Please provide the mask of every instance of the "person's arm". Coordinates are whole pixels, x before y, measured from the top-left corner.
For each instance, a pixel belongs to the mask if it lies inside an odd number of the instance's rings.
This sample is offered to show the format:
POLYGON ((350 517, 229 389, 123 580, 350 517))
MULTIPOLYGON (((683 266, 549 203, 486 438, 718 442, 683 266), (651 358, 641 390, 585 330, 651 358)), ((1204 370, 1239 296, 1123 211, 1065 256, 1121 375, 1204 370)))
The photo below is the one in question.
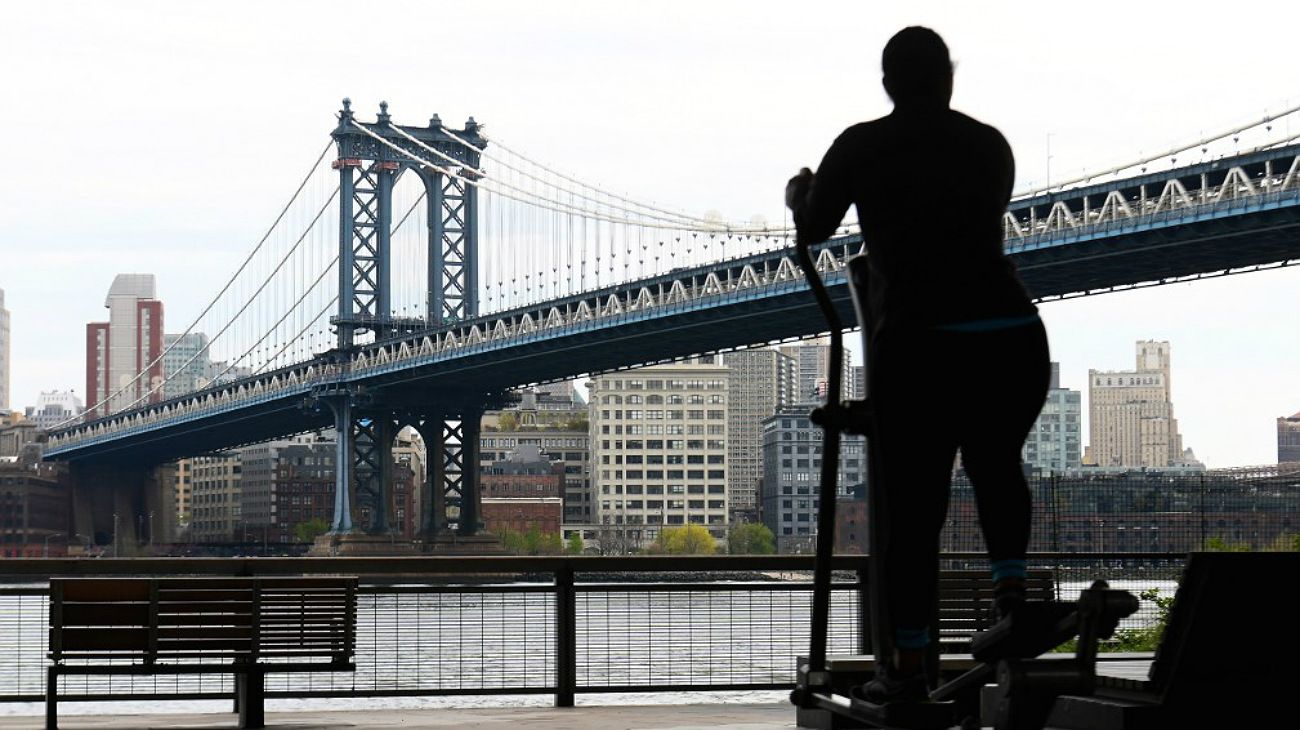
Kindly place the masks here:
POLYGON ((798 240, 802 243, 818 243, 830 237, 842 221, 847 210, 853 201, 853 171, 844 135, 840 135, 827 151, 815 175, 806 168, 788 182, 785 201, 792 211, 797 230, 798 240))

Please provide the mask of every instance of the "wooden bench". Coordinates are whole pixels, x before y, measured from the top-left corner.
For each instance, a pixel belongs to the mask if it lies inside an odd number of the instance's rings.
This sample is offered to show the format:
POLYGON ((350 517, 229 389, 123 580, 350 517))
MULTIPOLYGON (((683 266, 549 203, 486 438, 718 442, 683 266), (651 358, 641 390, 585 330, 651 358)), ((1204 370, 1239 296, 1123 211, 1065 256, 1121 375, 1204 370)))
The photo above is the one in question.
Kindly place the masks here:
MULTIPOLYGON (((993 597, 993 587, 988 570, 940 570, 939 575, 939 641, 944 654, 969 654, 971 637, 992 626, 990 609, 993 597)), ((1026 578, 1027 599, 1037 601, 1055 599, 1055 584, 1052 571, 1045 569, 1030 569, 1026 578)))
POLYGON ((241 728, 264 728, 264 675, 269 672, 354 671, 357 577, 269 577, 261 578, 53 578, 50 583, 49 650, 46 702, 46 728, 57 729, 58 675, 234 673, 236 680, 235 704, 241 728))

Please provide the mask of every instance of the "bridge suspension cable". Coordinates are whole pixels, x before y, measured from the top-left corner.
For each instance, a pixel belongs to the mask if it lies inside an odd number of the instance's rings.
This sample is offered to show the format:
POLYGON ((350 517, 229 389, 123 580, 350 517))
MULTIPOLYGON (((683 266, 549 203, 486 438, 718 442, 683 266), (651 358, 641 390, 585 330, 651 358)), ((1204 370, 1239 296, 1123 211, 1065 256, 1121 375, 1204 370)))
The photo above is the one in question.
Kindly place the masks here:
POLYGON ((769 227, 730 226, 724 223, 716 223, 705 226, 696 224, 686 225, 681 221, 656 214, 645 213, 617 205, 603 204, 609 209, 641 216, 637 219, 605 213, 544 195, 492 176, 485 170, 469 167, 465 163, 428 145, 395 126, 389 125, 399 135, 428 152, 444 160, 440 163, 409 151, 377 134, 361 124, 353 121, 353 126, 392 149, 445 175, 513 200, 562 213, 574 213, 592 219, 610 223, 678 231, 683 230, 707 233, 770 233, 783 232, 769 227), (471 171, 472 175, 466 176, 455 168, 471 171))
MULTIPOLYGON (((230 330, 239 320, 239 316, 249 309, 257 299, 267 288, 284 267, 332 204, 340 190, 336 187, 289 250, 275 265, 252 294, 246 297, 238 310, 205 345, 197 351, 171 375, 166 377, 126 407, 133 408, 146 401, 175 376, 186 371, 187 367, 200 357, 208 353, 212 345, 230 330)), ((223 371, 222 375, 231 370, 238 361, 250 354, 246 352, 223 371)), ((317 284, 329 270, 328 265, 316 279, 317 284)), ((298 304, 311 292, 310 288, 299 297, 298 304)), ((269 332, 258 339, 254 347, 261 344, 269 332)), ((286 312, 272 329, 280 324, 290 312, 286 312)))
MULTIPOLYGON (((711 227, 719 226, 719 221, 637 201, 565 174, 536 161, 508 147, 499 141, 491 138, 492 148, 479 148, 445 128, 442 132, 461 145, 527 177, 553 187, 564 193, 569 193, 590 201, 605 204, 599 196, 628 204, 632 208, 620 207, 620 209, 637 214, 643 214, 642 210, 663 215, 665 220, 676 220, 711 227), (558 185, 535 175, 513 163, 506 157, 495 152, 497 148, 555 177, 597 194, 593 196, 558 185)), ((793 229, 784 227, 777 229, 764 229, 764 231, 785 231, 793 229)), ((731 226, 731 230, 739 230, 742 226, 731 226)))
MULTIPOLYGON (((1267 114, 1262 118, 1237 126, 1216 134, 1173 147, 1161 153, 1142 157, 1135 161, 1114 166, 1104 170, 1092 173, 1084 173, 1066 180, 1055 182, 1014 193, 1013 198, 1033 197, 1054 190, 1082 183, 1087 183, 1103 177, 1143 167, 1166 158, 1172 158, 1182 153, 1239 135, 1243 132, 1265 126, 1300 112, 1300 105, 1295 105, 1275 114, 1267 114)), ((1265 149, 1300 139, 1300 135, 1285 135, 1280 139, 1266 142, 1259 147, 1265 149)))
MULTIPOLYGON (((131 389, 136 388, 141 379, 162 362, 188 336, 194 333, 195 329, 231 289, 279 227, 319 168, 333 145, 332 141, 326 144, 288 200, 280 210, 266 231, 217 293, 177 338, 127 382, 112 390, 98 401, 88 405, 84 413, 92 414, 105 407, 131 389)), ((53 428, 61 428, 84 416, 76 415, 61 422, 53 428)))
MULTIPOLYGON (((260 337, 256 343, 228 365, 214 380, 218 380, 223 376, 235 369, 238 363, 246 358, 268 337, 297 309, 302 306, 308 297, 327 277, 338 263, 339 259, 337 253, 326 265, 319 275, 280 318, 260 337)), ((338 301, 339 296, 336 292, 318 313, 307 320, 305 325, 286 340, 274 354, 266 359, 253 371, 253 375, 260 374, 279 362, 279 358, 289 348, 300 343, 304 334, 323 319, 338 301)), ((394 226, 392 232, 394 236, 403 229, 405 224, 426 196, 422 192, 394 226)))

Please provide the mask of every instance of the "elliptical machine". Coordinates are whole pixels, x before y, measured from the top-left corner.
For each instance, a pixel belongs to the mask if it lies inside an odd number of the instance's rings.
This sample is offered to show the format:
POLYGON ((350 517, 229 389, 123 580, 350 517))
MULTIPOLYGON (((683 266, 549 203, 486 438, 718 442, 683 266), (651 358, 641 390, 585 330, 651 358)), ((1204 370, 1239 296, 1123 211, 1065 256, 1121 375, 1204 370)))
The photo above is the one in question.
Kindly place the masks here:
MULTIPOLYGON (((867 581, 871 647, 874 657, 889 657, 893 651, 883 569, 883 552, 888 540, 888 505, 884 489, 874 488, 878 460, 873 456, 875 425, 869 399, 840 403, 844 325, 816 266, 808 243, 796 244, 796 257, 830 330, 828 386, 829 403, 812 411, 809 418, 824 429, 810 645, 806 663, 799 665, 792 702, 803 710, 824 711, 830 720, 817 726, 928 729, 981 727, 981 703, 998 730, 1042 729, 1058 695, 1090 695, 1096 684, 1095 666, 1098 640, 1111 637, 1120 620, 1138 610, 1138 599, 1128 592, 1110 589, 1104 581, 1097 581, 1074 603, 1030 601, 971 642, 974 666, 952 680, 930 688, 929 701, 875 704, 851 695, 826 660, 841 432, 862 435, 867 439, 868 546, 867 581), (1079 641, 1074 659, 1042 660, 1035 658, 1077 636, 1079 641), (996 677, 997 690, 984 689, 996 677)), ((848 277, 857 319, 863 333, 866 368, 870 369, 872 323, 867 294, 869 266, 865 252, 848 260, 848 277)), ((932 641, 931 666, 938 666, 937 639, 932 641)))

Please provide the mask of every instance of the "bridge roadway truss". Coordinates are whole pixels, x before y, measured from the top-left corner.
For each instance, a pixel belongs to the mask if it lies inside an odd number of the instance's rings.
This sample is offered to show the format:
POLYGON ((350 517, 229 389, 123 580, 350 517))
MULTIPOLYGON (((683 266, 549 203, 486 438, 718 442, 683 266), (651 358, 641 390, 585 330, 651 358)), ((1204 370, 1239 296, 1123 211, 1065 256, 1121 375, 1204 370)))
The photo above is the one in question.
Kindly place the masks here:
MULTIPOLYGON (((472 535, 478 520, 477 470, 478 424, 483 410, 504 405, 508 388, 816 334, 825 327, 789 248, 781 248, 508 311, 480 314, 475 297, 475 188, 440 173, 418 168, 352 128, 347 107, 335 133, 346 205, 340 219, 340 302, 337 347, 310 360, 51 433, 45 458, 87 465, 154 464, 331 426, 338 432, 338 460, 353 467, 337 470, 335 531, 351 530, 353 498, 371 507, 371 531, 387 531, 386 488, 392 438, 403 425, 417 428, 428 446, 430 471, 420 524, 426 537, 453 530, 472 535), (388 259, 392 183, 401 174, 420 174, 429 193, 429 303, 435 321, 395 319, 387 309, 388 259), (375 331, 374 343, 353 345, 356 331, 375 331)), ((1300 259, 1300 145, 1291 145, 1013 201, 1004 218, 1006 249, 1038 301, 1287 265, 1300 259)), ((853 318, 844 272, 846 259, 862 252, 862 237, 853 234, 816 246, 815 260, 847 322, 853 318)), ((436 116, 427 128, 401 129, 475 167, 464 146, 448 144, 436 116)), ((385 130, 386 109, 371 130, 400 145, 409 143, 385 130)), ((458 133, 482 144, 472 120, 458 133)))

